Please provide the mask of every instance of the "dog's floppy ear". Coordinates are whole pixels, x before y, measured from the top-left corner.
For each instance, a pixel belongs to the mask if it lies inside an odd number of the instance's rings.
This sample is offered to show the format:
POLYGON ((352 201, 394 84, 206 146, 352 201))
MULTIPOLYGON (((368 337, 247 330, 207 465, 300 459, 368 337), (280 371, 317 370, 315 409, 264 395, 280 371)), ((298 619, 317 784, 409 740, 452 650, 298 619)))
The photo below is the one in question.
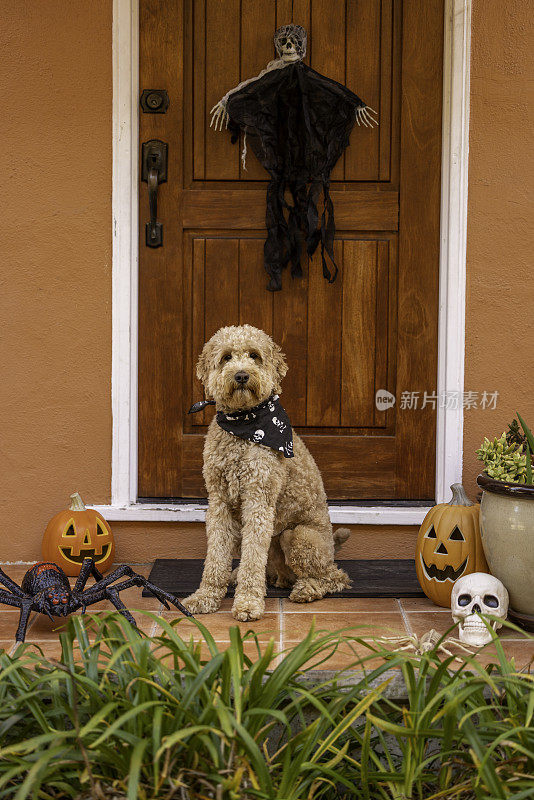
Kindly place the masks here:
POLYGON ((209 341, 204 346, 202 351, 199 357, 196 367, 196 373, 199 380, 205 385, 209 374, 209 358, 211 349, 209 346, 209 341))
POLYGON ((279 392, 281 391, 280 383, 285 376, 288 370, 286 359, 280 347, 275 343, 273 343, 272 356, 273 364, 279 379, 274 391, 279 392))

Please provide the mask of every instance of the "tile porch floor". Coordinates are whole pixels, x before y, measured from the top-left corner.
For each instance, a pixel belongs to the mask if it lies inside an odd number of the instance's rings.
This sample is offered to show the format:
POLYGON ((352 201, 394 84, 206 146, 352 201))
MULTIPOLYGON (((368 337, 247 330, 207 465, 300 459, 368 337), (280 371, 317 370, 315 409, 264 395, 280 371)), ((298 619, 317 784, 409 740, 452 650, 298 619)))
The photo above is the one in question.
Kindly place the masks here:
MULTIPOLYGON (((438 608, 425 598, 410 599, 362 598, 339 599, 329 598, 307 605, 295 604, 280 598, 267 598, 265 618, 254 623, 237 623, 231 615, 232 598, 226 598, 217 614, 201 615, 200 620, 210 631, 221 649, 229 640, 229 627, 238 624, 243 632, 253 629, 263 643, 274 637, 276 651, 280 652, 299 642, 308 631, 314 617, 317 631, 334 631, 344 627, 361 626, 349 633, 362 637, 420 635, 433 628, 441 634, 450 628, 452 622, 449 610, 438 608)), ((42 615, 33 614, 25 641, 40 647, 46 656, 57 658, 61 652, 58 635, 62 620, 52 622, 42 615)), ((182 619, 177 629, 181 636, 188 639, 191 633, 199 637, 197 629, 176 610, 166 611, 155 598, 142 598, 141 589, 133 588, 120 594, 129 609, 146 610, 160 614, 165 620, 182 619)), ((507 656, 514 657, 516 668, 533 670, 534 642, 508 630, 501 634, 507 656)), ((0 648, 12 654, 16 648, 14 639, 19 613, 2 605, 0 609, 0 648)), ((333 654, 329 660, 321 665, 322 669, 343 669, 354 661, 354 652, 348 649, 333 654)), ((162 632, 158 622, 142 614, 133 614, 141 630, 151 635, 162 632)), ((5 571, 19 584, 28 566, 5 566, 5 571)), ((488 646, 479 653, 480 662, 487 663, 495 659, 493 646, 488 646)), ((133 565, 137 572, 148 576, 151 564, 133 565)), ((113 608, 107 601, 89 609, 95 611, 113 608)), ((357 654, 370 655, 365 646, 355 645, 357 654)), ((247 646, 251 655, 256 651, 252 641, 247 646)), ((365 663, 371 668, 375 664, 371 660, 365 663)))

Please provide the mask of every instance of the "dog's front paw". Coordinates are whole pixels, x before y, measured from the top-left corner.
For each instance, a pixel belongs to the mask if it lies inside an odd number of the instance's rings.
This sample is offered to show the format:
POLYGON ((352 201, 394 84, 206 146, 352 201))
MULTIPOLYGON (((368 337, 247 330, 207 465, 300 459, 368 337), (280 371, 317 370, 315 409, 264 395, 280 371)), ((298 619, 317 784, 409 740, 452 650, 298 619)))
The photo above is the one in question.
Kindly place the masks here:
POLYGON ((289 601, 297 603, 308 603, 322 598, 327 593, 327 588, 322 581, 312 578, 304 578, 296 581, 294 587, 289 596, 289 601))
POLYGON ((206 614, 216 612, 220 606, 220 602, 218 599, 206 594, 202 591, 198 590, 183 601, 183 605, 193 614, 206 614))
POLYGON ((264 599, 244 598, 237 598, 236 596, 232 610, 232 614, 235 619, 243 622, 260 619, 264 615, 265 604, 264 599))

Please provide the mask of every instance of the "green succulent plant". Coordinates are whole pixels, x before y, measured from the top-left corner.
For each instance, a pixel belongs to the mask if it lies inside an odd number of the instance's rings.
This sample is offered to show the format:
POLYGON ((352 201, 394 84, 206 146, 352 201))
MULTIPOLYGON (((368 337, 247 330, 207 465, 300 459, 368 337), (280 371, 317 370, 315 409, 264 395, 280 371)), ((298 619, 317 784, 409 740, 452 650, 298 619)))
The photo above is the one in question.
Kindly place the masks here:
POLYGON ((495 438, 491 442, 486 436, 481 446, 476 452, 478 459, 484 463, 485 472, 493 479, 518 484, 533 484, 532 455, 534 451, 534 438, 529 428, 519 414, 517 414, 518 420, 514 419, 508 427, 508 432, 503 432, 500 438, 495 438))

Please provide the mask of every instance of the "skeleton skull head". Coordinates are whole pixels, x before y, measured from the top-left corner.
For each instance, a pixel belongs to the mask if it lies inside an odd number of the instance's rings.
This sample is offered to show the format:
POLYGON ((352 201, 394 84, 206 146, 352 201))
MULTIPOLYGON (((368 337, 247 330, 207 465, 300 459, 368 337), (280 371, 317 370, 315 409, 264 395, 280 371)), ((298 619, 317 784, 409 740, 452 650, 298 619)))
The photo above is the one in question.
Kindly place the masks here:
POLYGON ((286 62, 294 62, 303 59, 306 53, 307 37, 306 31, 302 26, 291 24, 279 28, 274 35, 274 43, 279 58, 286 62))
POLYGON ((255 431, 253 436, 252 439, 255 443, 260 443, 264 437, 265 436, 265 432, 263 430, 259 429, 255 431))
MULTIPOLYGON (((486 573, 476 572, 464 576, 457 580, 452 589, 451 602, 451 609, 454 621, 459 623, 459 638, 461 642, 475 646, 482 646, 492 640, 491 634, 479 614, 489 614, 502 620, 506 619, 509 601, 508 593, 504 585, 495 577, 486 573)), ((502 622, 495 620, 490 623, 495 631, 502 626, 502 622)))

